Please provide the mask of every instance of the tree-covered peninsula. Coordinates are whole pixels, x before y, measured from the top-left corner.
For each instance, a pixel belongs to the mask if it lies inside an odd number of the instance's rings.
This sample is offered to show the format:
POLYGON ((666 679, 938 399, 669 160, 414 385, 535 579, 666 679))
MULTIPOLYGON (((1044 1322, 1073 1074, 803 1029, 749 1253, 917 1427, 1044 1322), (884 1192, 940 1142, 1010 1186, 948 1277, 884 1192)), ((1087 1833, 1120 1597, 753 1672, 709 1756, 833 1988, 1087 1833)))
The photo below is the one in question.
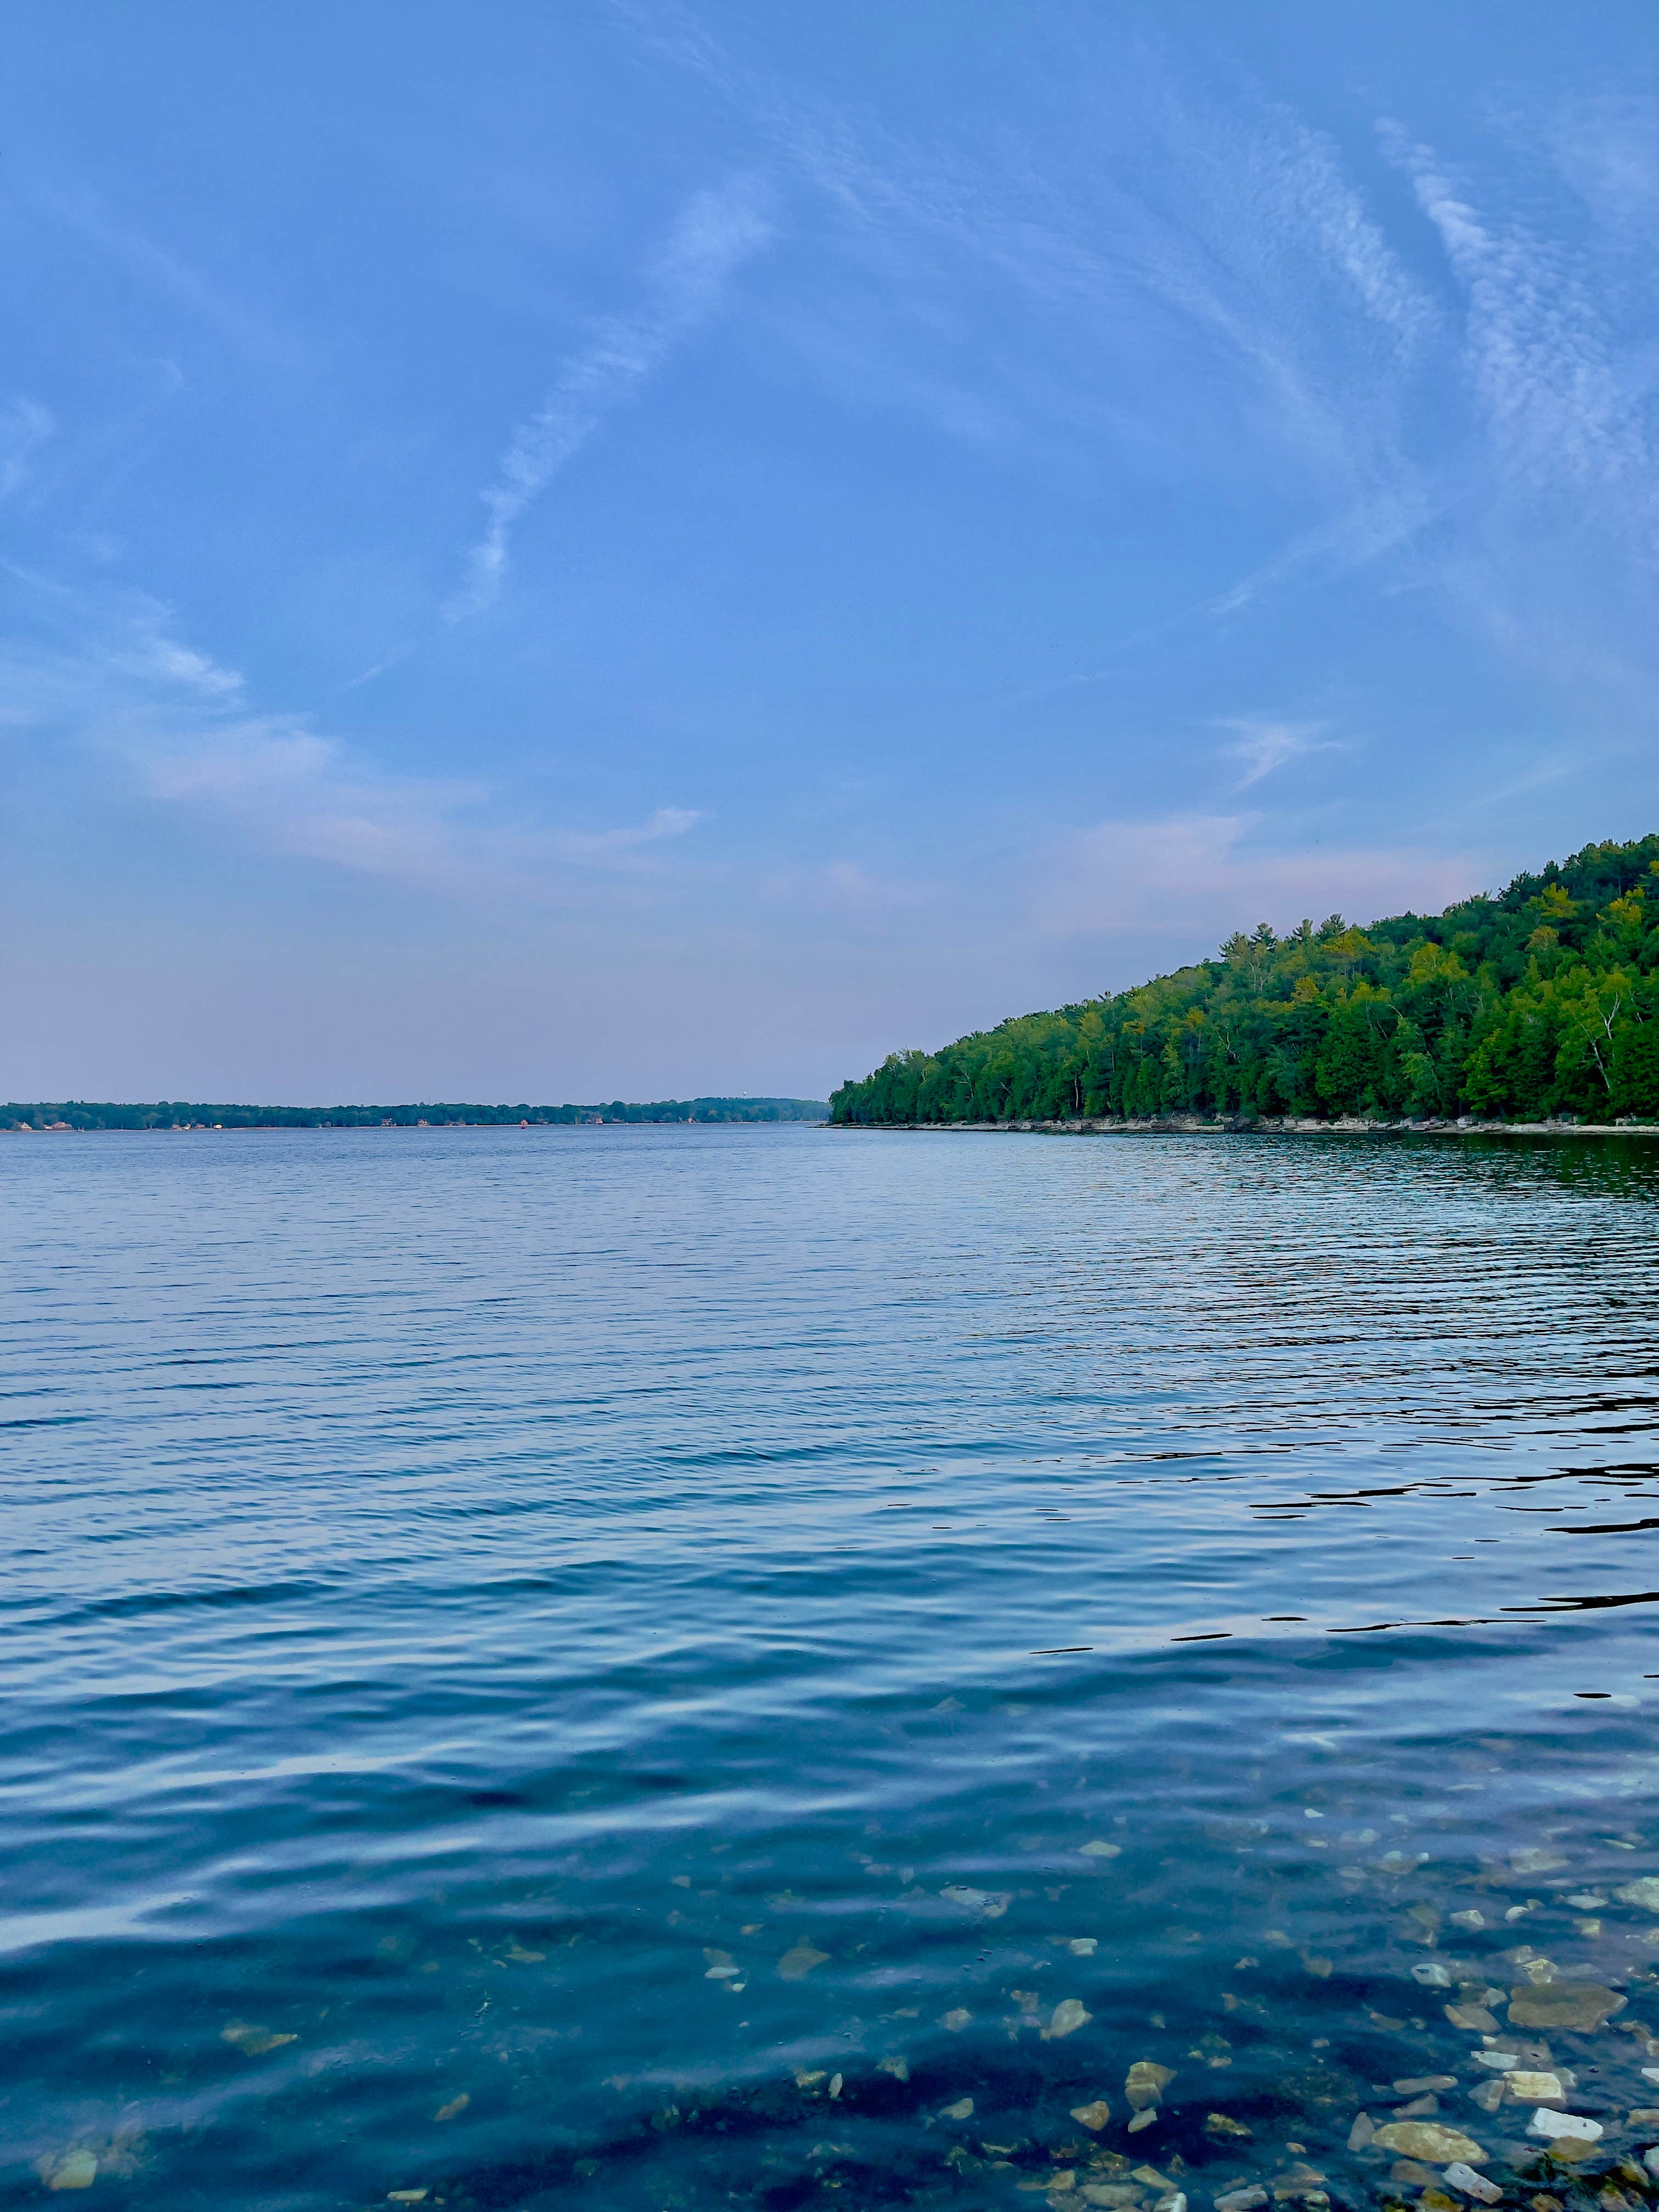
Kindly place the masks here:
POLYGON ((847 1126, 1199 1115, 1533 1119, 1568 1116, 1595 1121, 1659 1116, 1659 836, 1626 843, 1604 842, 1429 917, 1407 913, 1358 927, 1337 914, 1279 937, 1265 922, 1229 939, 1218 957, 1119 994, 1009 1020, 933 1052, 899 1052, 864 1081, 848 1081, 831 1095, 832 1120, 847 1126))
POLYGON ((143 1104, 71 1102, 0 1104, 0 1128, 64 1131, 481 1127, 691 1123, 823 1122, 830 1111, 823 1102, 780 1097, 708 1097, 687 1100, 559 1105, 450 1103, 303 1107, 167 1102, 143 1104))

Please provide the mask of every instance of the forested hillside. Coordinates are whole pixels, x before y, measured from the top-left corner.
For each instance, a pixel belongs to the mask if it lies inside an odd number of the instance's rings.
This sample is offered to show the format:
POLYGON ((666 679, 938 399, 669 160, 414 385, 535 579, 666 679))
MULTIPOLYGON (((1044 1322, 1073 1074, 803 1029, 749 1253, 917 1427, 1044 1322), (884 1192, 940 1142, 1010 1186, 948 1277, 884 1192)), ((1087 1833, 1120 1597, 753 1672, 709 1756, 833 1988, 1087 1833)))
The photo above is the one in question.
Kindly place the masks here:
POLYGON ((1398 915, 1358 927, 1337 914, 1278 938, 1266 922, 1230 939, 1217 957, 1115 995, 1009 1020, 935 1051, 896 1053, 865 1081, 849 1081, 831 1096, 832 1119, 842 1124, 894 1124, 1198 1113, 1333 1116, 1659 1117, 1659 836, 1631 842, 1595 844, 1492 896, 1474 896, 1434 916, 1398 915))

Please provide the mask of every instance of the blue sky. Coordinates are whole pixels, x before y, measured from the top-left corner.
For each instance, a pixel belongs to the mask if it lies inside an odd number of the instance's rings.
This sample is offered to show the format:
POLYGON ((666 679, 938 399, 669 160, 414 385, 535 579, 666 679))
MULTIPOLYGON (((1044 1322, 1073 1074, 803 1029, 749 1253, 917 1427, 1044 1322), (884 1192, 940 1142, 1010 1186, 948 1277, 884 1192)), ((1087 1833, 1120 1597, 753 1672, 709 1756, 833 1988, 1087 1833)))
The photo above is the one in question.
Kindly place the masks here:
POLYGON ((11 8, 0 92, 0 757, 5 760, 6 1096, 327 1100, 823 1091, 887 1052, 1141 978, 1254 923, 1437 904, 1591 839, 1659 828, 1654 738, 1659 24, 1648 7, 975 4, 777 6, 314 4, 52 5, 11 8))

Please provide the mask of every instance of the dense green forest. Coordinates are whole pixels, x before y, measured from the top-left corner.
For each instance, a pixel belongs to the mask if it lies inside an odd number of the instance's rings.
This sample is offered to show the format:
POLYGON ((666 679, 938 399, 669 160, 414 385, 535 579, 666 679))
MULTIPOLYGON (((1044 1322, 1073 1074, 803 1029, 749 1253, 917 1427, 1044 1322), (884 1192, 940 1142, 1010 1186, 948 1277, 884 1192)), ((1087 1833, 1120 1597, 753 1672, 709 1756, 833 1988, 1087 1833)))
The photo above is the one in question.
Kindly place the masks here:
POLYGON ((0 1125, 15 1129, 138 1130, 467 1126, 625 1123, 820 1122, 829 1118, 825 1103, 787 1098, 706 1097, 684 1101, 550 1106, 422 1103, 395 1106, 272 1107, 173 1102, 143 1104, 91 1103, 74 1101, 54 1103, 13 1103, 0 1107, 0 1125))
POLYGON ((1338 914, 1279 937, 1265 923, 1230 938, 1217 957, 1115 995, 1013 1019, 935 1051, 896 1053, 866 1080, 845 1083, 830 1102, 836 1122, 867 1125, 1206 1114, 1251 1116, 1533 1119, 1568 1115, 1591 1121, 1659 1117, 1659 836, 1595 845, 1492 895, 1474 896, 1432 917, 1407 914, 1356 927, 1338 914))

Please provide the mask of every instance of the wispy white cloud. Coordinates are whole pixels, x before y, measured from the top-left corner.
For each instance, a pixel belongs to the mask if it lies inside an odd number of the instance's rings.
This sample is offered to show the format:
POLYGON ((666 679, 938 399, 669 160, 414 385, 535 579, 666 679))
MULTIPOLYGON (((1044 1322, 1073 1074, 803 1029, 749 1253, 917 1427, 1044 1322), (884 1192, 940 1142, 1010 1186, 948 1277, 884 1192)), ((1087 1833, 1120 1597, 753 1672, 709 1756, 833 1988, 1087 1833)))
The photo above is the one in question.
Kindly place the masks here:
POLYGON ((1464 440, 1455 462, 1458 507, 1437 551, 1434 575, 1449 606, 1517 663, 1585 695, 1587 688, 1643 712, 1653 684, 1650 606, 1659 544, 1659 453, 1655 444, 1659 353, 1652 335, 1659 295, 1649 255, 1632 258, 1656 167, 1626 113, 1611 146, 1599 143, 1595 126, 1609 118, 1570 106, 1508 122, 1507 167, 1488 150, 1484 165, 1449 160, 1391 121, 1379 126, 1384 151, 1407 180, 1439 246, 1462 320, 1445 365, 1462 402, 1464 440))
POLYGON ((39 402, 21 393, 0 405, 0 501, 14 495, 23 484, 36 452, 51 436, 57 425, 51 411, 39 402))
POLYGON ((1600 224, 1603 237, 1621 252, 1645 252, 1659 209, 1659 100, 1648 94, 1624 94, 1565 100, 1553 116, 1544 136, 1562 173, 1600 224))
POLYGON ((269 849, 422 887, 477 896, 533 898, 568 894, 574 871, 639 875, 651 872, 650 850, 690 832, 702 817, 698 810, 659 807, 645 822, 596 831, 579 831, 514 820, 499 792, 484 782, 391 770, 338 739, 318 732, 303 716, 245 716, 184 733, 131 726, 109 731, 106 738, 150 795, 231 821, 254 842, 269 849))
POLYGON ((181 641, 173 635, 169 611, 146 595, 134 592, 126 599, 123 612, 106 634, 98 656, 110 673, 129 677, 140 683, 175 689, 188 696, 211 702, 239 701, 246 690, 244 677, 181 641))
POLYGON ((255 710, 244 678, 177 637, 168 610, 141 592, 76 592, 13 568, 9 572, 33 602, 34 629, 0 642, 0 724, 15 733, 53 740, 98 766, 106 786, 192 814, 208 837, 435 890, 487 897, 568 898, 578 876, 595 870, 645 878, 659 866, 652 855, 704 818, 697 809, 663 805, 641 822, 591 830, 527 820, 508 794, 483 781, 405 769, 317 726, 308 714, 255 710))
POLYGON ((86 591, 12 561, 0 561, 0 573, 13 588, 16 621, 0 640, 0 678, 14 707, 37 714, 44 726, 171 698, 197 711, 205 704, 221 708, 240 696, 243 678, 178 640, 170 611, 160 601, 139 590, 86 591))
POLYGON ((778 313, 804 362, 866 404, 912 412, 935 433, 1084 489, 1159 480, 1200 490, 1224 521, 1214 542, 1237 543, 1234 516, 1270 517, 1280 544, 1170 617, 1137 626, 1159 648, 1174 630, 1254 620, 1287 598, 1368 571, 1377 592, 1429 592, 1447 617, 1530 668, 1639 694, 1652 658, 1636 602, 1650 597, 1659 524, 1654 432, 1659 362, 1650 236, 1659 208, 1659 104, 1643 95, 1534 100, 1526 114, 1473 116, 1455 162, 1389 125, 1382 140, 1444 255, 1438 266, 1396 196, 1307 118, 1237 88, 1224 101, 1201 93, 1172 45, 1070 15, 1030 51, 1029 70, 993 128, 887 129, 873 104, 857 111, 793 91, 682 8, 633 10, 642 35, 742 112, 822 218, 824 273, 778 313))
POLYGON ((1328 725, 1321 720, 1291 720, 1253 714, 1220 718, 1218 726, 1235 732, 1234 740, 1224 749, 1241 766, 1234 789, 1244 790, 1291 763, 1316 753, 1346 750, 1344 741, 1324 736, 1328 725))
POLYGON ((1109 819, 1066 840, 1054 852, 1034 918, 1038 927, 1054 934, 1228 932, 1248 920, 1264 918, 1280 928, 1336 910, 1363 919, 1405 908, 1433 911, 1482 886, 1492 871, 1480 854, 1425 850, 1407 845, 1374 847, 1305 844, 1293 849, 1252 840, 1270 826, 1260 813, 1183 814, 1145 820, 1109 819))
POLYGON ((122 267, 144 289, 177 304, 244 356, 270 368, 293 371, 304 358, 304 349, 297 335, 264 308, 242 296, 229 283, 210 276, 185 256, 162 245, 112 213, 103 198, 82 179, 64 183, 36 177, 23 186, 24 201, 34 212, 122 267))
POLYGON ((599 321, 562 366, 541 410, 514 434, 495 481, 483 495, 487 527, 468 556, 465 581, 445 610, 452 621, 480 611, 496 599, 507 571, 510 537, 516 523, 608 416, 633 399, 718 304, 734 271, 773 235, 755 180, 747 177, 692 198, 646 274, 647 301, 636 313, 599 321))
POLYGON ((1401 553, 1444 512, 1445 493, 1413 449, 1404 417, 1413 386, 1445 341, 1446 311, 1352 176, 1335 140, 1285 108, 1242 97, 1221 106, 1182 85, 1180 64, 1132 35, 1094 33, 1073 19, 1054 44, 1077 99, 1040 88, 1052 131, 1041 140, 1007 120, 991 131, 893 134, 874 115, 793 94, 766 69, 746 66, 684 9, 633 10, 643 37, 699 76, 762 131, 783 169, 818 199, 845 253, 782 330, 815 370, 871 405, 913 412, 936 433, 1064 481, 1206 483, 1217 501, 1300 514, 1280 550, 1192 608, 1200 623, 1401 553), (1112 131, 1103 138, 1089 95, 1109 86, 1112 131))
POLYGON ((147 789, 156 798, 205 807, 233 818, 270 849, 419 886, 475 895, 537 897, 568 886, 570 868, 640 873, 645 869, 644 850, 689 832, 702 817, 693 809, 659 808, 644 823, 596 832, 577 832, 503 822, 499 793, 480 781, 397 773, 366 759, 338 740, 319 734, 303 719, 278 717, 246 718, 186 739, 130 736, 123 750, 147 789))
POLYGON ((1261 198, 1271 231, 1293 236, 1302 229, 1320 248, 1329 269, 1341 274, 1362 303, 1372 325, 1388 334, 1401 358, 1414 356, 1443 326, 1443 315, 1431 292, 1413 274, 1345 168, 1339 149, 1328 134, 1313 130, 1287 112, 1280 111, 1277 126, 1265 137, 1265 169, 1273 184, 1261 198))
POLYGON ((861 862, 843 857, 826 861, 798 865, 775 870, 763 880, 763 893, 772 904, 835 915, 841 922, 877 927, 937 900, 942 887, 937 883, 874 872, 861 862))
POLYGON ((1403 464, 1395 479, 1382 478, 1352 504, 1342 506, 1279 545, 1271 555, 1204 603, 1202 612, 1220 621, 1239 616, 1354 571, 1373 568, 1420 544, 1433 526, 1444 518, 1452 503, 1452 493, 1429 471, 1403 464))
POLYGON ((557 838, 557 849, 572 860, 613 861, 687 834, 707 817, 702 810, 666 806, 657 808, 643 823, 595 832, 562 832, 557 838))
POLYGON ((248 716, 185 731, 131 720, 105 731, 105 746, 123 759, 144 793, 233 823, 256 846, 433 890, 510 889, 526 873, 510 842, 473 817, 489 794, 483 786, 392 772, 355 757, 345 745, 313 730, 303 717, 248 716))
POLYGON ((1383 141, 1409 176, 1423 213, 1432 225, 1468 301, 1467 364, 1490 432, 1499 445, 1505 465, 1534 488, 1558 477, 1564 467, 1598 476, 1631 459, 1618 429, 1632 427, 1609 368, 1607 337, 1592 287, 1564 246, 1535 234, 1521 221, 1499 222, 1480 211, 1469 188, 1432 151, 1386 126, 1383 141))

